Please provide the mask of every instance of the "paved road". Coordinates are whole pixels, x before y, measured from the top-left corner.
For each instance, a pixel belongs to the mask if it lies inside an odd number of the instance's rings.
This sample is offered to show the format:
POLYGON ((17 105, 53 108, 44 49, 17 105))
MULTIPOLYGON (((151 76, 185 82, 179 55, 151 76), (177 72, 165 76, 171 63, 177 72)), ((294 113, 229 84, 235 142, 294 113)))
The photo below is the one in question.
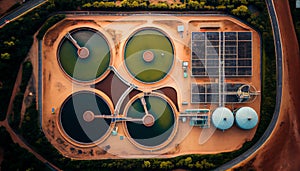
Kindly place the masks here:
POLYGON ((10 21, 15 19, 23 15, 30 10, 31 10, 41 4, 47 1, 45 0, 32 0, 30 1, 25 3, 21 6, 12 12, 5 16, 0 19, 0 27, 4 26, 7 23, 4 21, 10 21))
POLYGON ((274 39, 275 43, 275 48, 277 60, 277 90, 275 111, 274 112, 273 117, 270 124, 267 129, 263 135, 254 146, 253 146, 241 155, 234 159, 217 168, 216 170, 225 170, 231 168, 246 159, 252 154, 256 152, 265 142, 268 139, 272 132, 277 122, 280 110, 282 91, 282 47, 280 33, 280 27, 279 29, 277 14, 275 10, 273 1, 271 0, 266 0, 266 3, 268 8, 269 14, 271 21, 273 32, 274 39))

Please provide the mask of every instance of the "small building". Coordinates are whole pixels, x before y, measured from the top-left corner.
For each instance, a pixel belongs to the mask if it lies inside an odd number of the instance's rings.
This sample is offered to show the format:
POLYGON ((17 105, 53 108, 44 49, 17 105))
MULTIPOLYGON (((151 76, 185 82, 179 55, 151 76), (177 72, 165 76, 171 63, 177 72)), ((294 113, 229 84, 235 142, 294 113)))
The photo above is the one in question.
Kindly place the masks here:
POLYGON ((177 27, 177 31, 180 32, 184 32, 184 25, 180 25, 177 27))
POLYGON ((182 36, 180 37, 183 38, 184 26, 185 25, 179 25, 177 28, 178 33, 182 36))
POLYGON ((188 62, 187 61, 183 61, 182 64, 182 65, 184 72, 184 78, 187 78, 188 77, 187 70, 188 66, 188 62))
POLYGON ((234 121, 234 117, 232 111, 225 107, 219 107, 213 112, 212 117, 212 122, 215 127, 223 131, 228 129, 232 127, 234 121))
POLYGON ((209 128, 208 117, 207 115, 200 115, 202 116, 192 117, 190 119, 190 125, 193 126, 197 126, 201 128, 209 128))
POLYGON ((253 128, 257 125, 258 121, 258 116, 256 112, 253 108, 249 107, 243 107, 239 109, 238 109, 236 113, 235 114, 235 120, 237 125, 242 129, 248 130, 253 128))
POLYGON ((186 119, 189 118, 190 122, 189 121, 190 126, 196 126, 202 128, 208 128, 210 127, 210 123, 209 119, 210 111, 209 109, 186 109, 184 113, 182 113, 179 115, 184 123, 185 121, 186 123, 186 119))

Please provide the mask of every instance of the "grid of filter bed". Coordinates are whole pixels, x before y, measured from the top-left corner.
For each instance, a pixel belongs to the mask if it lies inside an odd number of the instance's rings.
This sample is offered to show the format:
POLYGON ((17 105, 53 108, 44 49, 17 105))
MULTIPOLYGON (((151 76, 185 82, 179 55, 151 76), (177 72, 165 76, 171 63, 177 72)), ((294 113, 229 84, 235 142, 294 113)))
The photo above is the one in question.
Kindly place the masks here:
POLYGON ((219 69, 222 61, 223 63, 225 73, 225 77, 243 77, 252 76, 252 32, 192 32, 192 37, 191 41, 192 47, 192 76, 201 77, 217 77, 219 74, 219 69))
MULTIPOLYGON (((194 103, 218 103, 220 99, 219 98, 220 95, 224 95, 224 99, 225 103, 239 103, 241 102, 238 96, 237 95, 237 90, 245 84, 236 83, 232 84, 234 83, 225 84, 224 90, 225 91, 220 94, 219 89, 219 84, 215 83, 211 84, 197 84, 193 83, 191 86, 191 95, 192 97, 191 102, 194 103)), ((247 90, 249 89, 245 90, 243 91, 249 91, 247 90)))

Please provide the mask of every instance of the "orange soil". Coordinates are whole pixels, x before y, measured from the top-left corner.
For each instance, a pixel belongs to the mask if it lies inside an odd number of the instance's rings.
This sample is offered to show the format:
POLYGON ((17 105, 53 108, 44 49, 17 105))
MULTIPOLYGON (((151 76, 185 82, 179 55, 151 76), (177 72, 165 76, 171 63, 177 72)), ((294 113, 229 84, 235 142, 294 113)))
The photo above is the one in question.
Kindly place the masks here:
POLYGON ((0 15, 4 14, 9 8, 18 2, 23 2, 20 0, 0 0, 0 15))
POLYGON ((298 77, 300 74, 300 61, 299 48, 293 24, 288 2, 287 0, 275 1, 275 5, 278 16, 279 23, 282 35, 283 51, 283 86, 282 101, 279 119, 273 134, 264 146, 257 154, 256 159, 253 164, 257 170, 299 170, 300 166, 300 120, 299 111, 300 113, 300 88, 299 90, 300 81, 298 77))

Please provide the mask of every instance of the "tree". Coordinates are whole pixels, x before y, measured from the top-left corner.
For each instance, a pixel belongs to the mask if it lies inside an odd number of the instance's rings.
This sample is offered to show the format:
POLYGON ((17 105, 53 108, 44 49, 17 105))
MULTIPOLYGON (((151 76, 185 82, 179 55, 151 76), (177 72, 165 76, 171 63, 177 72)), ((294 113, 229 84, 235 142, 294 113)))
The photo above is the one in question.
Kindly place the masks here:
POLYGON ((139 4, 140 8, 147 8, 147 3, 145 2, 143 2, 139 4))
POLYGON ((43 26, 42 26, 37 35, 37 38, 41 40, 46 32, 47 32, 48 29, 57 23, 65 18, 65 15, 61 14, 57 14, 59 15, 55 15, 47 19, 47 20, 43 26))
POLYGON ((1 53, 1 59, 6 60, 10 60, 10 56, 12 56, 10 54, 6 52, 7 53, 1 53))
POLYGON ((205 5, 204 8, 204 9, 209 10, 213 10, 214 8, 214 6, 205 5))
POLYGON ((184 163, 184 159, 180 159, 176 164, 177 167, 182 167, 184 163))
POLYGON ((92 2, 94 3, 92 4, 94 8, 99 8, 100 7, 100 3, 98 1, 94 1, 96 2, 92 2))
POLYGON ((143 165, 141 166, 144 168, 150 168, 151 166, 151 165, 150 161, 144 161, 143 165))
POLYGON ((47 11, 52 11, 54 8, 55 10, 55 6, 54 2, 52 3, 51 3, 46 7, 47 11))
POLYGON ((191 157, 187 157, 184 161, 184 165, 187 166, 193 162, 191 157))
POLYGON ((235 4, 239 3, 241 1, 239 0, 232 0, 232 3, 235 4))
POLYGON ((192 9, 198 10, 200 6, 199 2, 197 1, 192 1, 192 0, 188 2, 188 6, 192 9))
POLYGON ((151 168, 154 169, 158 168, 160 166, 161 162, 159 160, 155 159, 154 159, 152 163, 152 164, 151 168))
POLYGON ((160 163, 160 169, 173 169, 174 168, 174 164, 170 161, 164 161, 160 163))
POLYGON ((126 8, 129 6, 129 2, 127 0, 123 0, 120 4, 121 7, 126 8))
POLYGON ((238 7, 237 8, 232 10, 232 12, 231 10, 232 14, 239 16, 244 16, 248 14, 249 13, 248 8, 247 6, 243 5, 242 5, 238 7))
POLYGON ((84 8, 88 8, 92 7, 92 4, 90 3, 85 3, 87 4, 83 4, 82 7, 84 8))
POLYGON ((130 8, 138 8, 139 7, 139 3, 136 1, 131 1, 133 2, 129 1, 128 0, 127 6, 130 8))
POLYGON ((196 169, 203 169, 202 163, 201 165, 199 161, 197 161, 194 166, 195 166, 196 169))
POLYGON ((201 161, 201 166, 202 164, 203 168, 208 169, 215 167, 213 166, 215 165, 206 161, 208 160, 205 159, 201 161))
POLYGON ((248 1, 246 0, 241 0, 241 4, 247 5, 248 3, 248 1))
POLYGON ((218 5, 216 8, 216 9, 221 10, 225 10, 226 8, 226 6, 222 5, 218 5))
POLYGON ((115 2, 105 2, 104 4, 105 8, 112 8, 116 6, 115 2))
POLYGON ((201 2, 201 0, 199 4, 201 9, 204 8, 204 7, 206 3, 207 2, 201 2))
POLYGON ((9 46, 14 46, 16 44, 12 41, 4 41, 4 43, 3 41, 4 45, 9 46))
POLYGON ((222 5, 227 5, 231 4, 231 1, 229 0, 219 0, 219 4, 222 5))
POLYGON ((191 164, 186 165, 188 166, 188 168, 193 169, 194 165, 194 164, 191 163, 191 164))
POLYGON ((234 7, 234 5, 227 5, 228 10, 229 9, 233 9, 234 7))
POLYGON ((160 9, 167 9, 168 8, 168 4, 164 2, 162 3, 160 3, 156 4, 156 7, 160 9))

